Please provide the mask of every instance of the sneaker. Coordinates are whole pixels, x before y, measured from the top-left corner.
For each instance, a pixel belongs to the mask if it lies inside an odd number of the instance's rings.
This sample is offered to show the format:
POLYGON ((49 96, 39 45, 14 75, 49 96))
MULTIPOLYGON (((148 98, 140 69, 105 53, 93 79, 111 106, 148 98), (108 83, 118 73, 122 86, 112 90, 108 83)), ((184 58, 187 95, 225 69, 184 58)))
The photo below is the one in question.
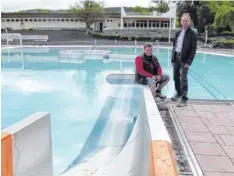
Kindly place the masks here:
POLYGON ((156 93, 156 97, 159 97, 160 99, 164 99, 168 98, 164 95, 158 92, 156 93))
POLYGON ((183 107, 188 106, 187 100, 183 100, 183 98, 179 103, 178 105, 177 103, 177 107, 183 107))
POLYGON ((178 94, 174 95, 176 96, 171 97, 172 102, 173 101, 176 101, 180 99, 181 97, 183 97, 178 94))

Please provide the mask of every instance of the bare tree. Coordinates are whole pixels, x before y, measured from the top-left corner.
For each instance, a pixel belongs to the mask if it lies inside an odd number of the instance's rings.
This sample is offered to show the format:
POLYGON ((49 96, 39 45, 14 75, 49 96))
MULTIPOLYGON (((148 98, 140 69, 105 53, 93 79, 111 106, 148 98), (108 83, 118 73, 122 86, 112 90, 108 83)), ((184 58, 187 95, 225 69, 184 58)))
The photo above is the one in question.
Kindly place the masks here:
POLYGON ((86 32, 89 33, 91 28, 91 25, 95 22, 99 20, 102 20, 104 12, 103 3, 103 2, 100 3, 96 1, 92 0, 85 0, 83 1, 79 1, 81 2, 77 3, 73 6, 72 6, 70 11, 76 16, 83 22, 86 24, 86 32))

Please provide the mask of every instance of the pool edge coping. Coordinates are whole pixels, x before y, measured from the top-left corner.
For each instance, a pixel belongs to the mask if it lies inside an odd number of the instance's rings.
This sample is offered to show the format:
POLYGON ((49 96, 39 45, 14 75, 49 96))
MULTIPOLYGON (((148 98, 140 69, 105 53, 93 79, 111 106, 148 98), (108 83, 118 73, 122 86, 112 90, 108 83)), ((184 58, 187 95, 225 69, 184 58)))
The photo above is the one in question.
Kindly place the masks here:
POLYGON ((148 122, 151 137, 150 150, 150 170, 151 176, 158 176, 163 175, 178 176, 179 174, 176 164, 176 162, 172 146, 172 143, 167 130, 165 126, 162 118, 156 103, 148 86, 143 86, 144 105, 146 109, 146 114, 148 122))

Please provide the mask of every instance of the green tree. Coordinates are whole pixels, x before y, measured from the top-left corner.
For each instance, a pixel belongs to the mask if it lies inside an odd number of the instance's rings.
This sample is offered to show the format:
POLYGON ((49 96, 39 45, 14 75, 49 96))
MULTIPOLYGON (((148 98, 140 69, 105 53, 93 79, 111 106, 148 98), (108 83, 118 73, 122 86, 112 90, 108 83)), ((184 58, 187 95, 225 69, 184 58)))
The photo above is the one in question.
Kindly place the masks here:
POLYGON ((215 17, 215 21, 213 25, 217 28, 222 28, 229 27, 233 33, 234 31, 234 7, 233 7, 225 4, 221 6, 217 11, 215 17))
POLYGON ((204 32, 205 25, 206 26, 213 24, 211 25, 217 30, 222 29, 220 30, 227 29, 232 29, 233 32, 233 20, 234 20, 233 16, 234 1, 208 1, 202 0, 200 1, 182 1, 177 3, 177 22, 180 23, 181 17, 181 16, 184 12, 188 12, 190 15, 194 25, 198 30, 198 32, 204 32))
POLYGON ((212 26, 216 29, 216 31, 228 30, 232 29, 230 30, 234 31, 233 23, 234 17, 233 11, 234 7, 234 1, 208 1, 207 3, 209 8, 212 13, 213 11, 214 17, 214 22, 212 26))
POLYGON ((164 13, 168 12, 170 10, 169 6, 167 2, 164 1, 166 0, 152 0, 151 3, 156 4, 156 7, 153 7, 157 12, 164 13))
POLYGON ((140 6, 136 6, 132 8, 131 11, 134 12, 140 12, 141 14, 145 14, 150 11, 145 8, 140 6))
POLYGON ((47 10, 45 9, 39 9, 39 12, 42 13, 47 13, 47 10))
POLYGON ((70 12, 74 14, 74 16, 77 16, 80 20, 86 24, 86 32, 89 33, 90 33, 91 25, 95 22, 103 19, 103 15, 104 11, 103 6, 102 4, 97 2, 93 0, 83 0, 85 1, 80 1, 80 4, 78 3, 71 7, 70 12))
POLYGON ((231 6, 229 7, 234 7, 234 1, 207 1, 207 3, 209 7, 210 10, 214 13, 215 13, 219 10, 222 5, 231 6))
POLYGON ((198 24, 197 29, 198 27, 198 32, 199 32, 203 33, 205 29, 205 26, 210 25, 214 22, 214 12, 213 14, 209 7, 207 3, 208 2, 200 2, 200 4, 196 6, 197 10, 198 24))

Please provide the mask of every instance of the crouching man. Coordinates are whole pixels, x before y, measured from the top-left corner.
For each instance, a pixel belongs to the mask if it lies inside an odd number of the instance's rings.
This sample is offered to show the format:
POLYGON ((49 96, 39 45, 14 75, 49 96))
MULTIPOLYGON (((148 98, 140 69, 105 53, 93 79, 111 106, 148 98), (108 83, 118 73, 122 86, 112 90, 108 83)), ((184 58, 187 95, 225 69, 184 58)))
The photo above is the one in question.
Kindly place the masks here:
POLYGON ((169 82, 170 78, 168 75, 166 75, 162 74, 162 69, 157 57, 152 55, 153 50, 153 46, 152 43, 145 43, 144 48, 144 54, 140 56, 137 57, 135 61, 136 70, 135 77, 135 81, 140 84, 148 84, 154 97, 159 97, 160 99, 164 99, 167 97, 161 93, 162 88, 169 82), (158 88, 157 86, 158 84, 158 88))

